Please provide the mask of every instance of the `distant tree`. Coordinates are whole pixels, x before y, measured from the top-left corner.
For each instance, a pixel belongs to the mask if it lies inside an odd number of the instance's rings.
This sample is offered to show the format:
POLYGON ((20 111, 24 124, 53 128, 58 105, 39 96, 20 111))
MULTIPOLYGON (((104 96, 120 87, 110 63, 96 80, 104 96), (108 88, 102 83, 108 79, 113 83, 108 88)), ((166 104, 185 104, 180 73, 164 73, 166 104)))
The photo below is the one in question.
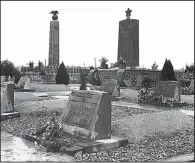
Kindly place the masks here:
POLYGON ((66 68, 65 67, 64 63, 62 62, 59 67, 57 72, 56 79, 56 84, 63 84, 68 85, 70 81, 69 75, 66 68))
POLYGON ((158 65, 156 63, 156 62, 151 66, 152 70, 156 70, 158 67, 158 65))
POLYGON ((11 76, 11 78, 14 74, 14 65, 11 61, 7 60, 4 60, 0 62, 1 66, 1 76, 8 76, 6 77, 11 76))
POLYGON ((190 73, 194 73, 194 64, 189 65, 188 67, 187 63, 184 71, 186 74, 186 72, 190 73))
POLYGON ((111 63, 110 65, 110 69, 111 68, 119 67, 119 65, 116 61, 115 63, 111 63))
POLYGON ((15 67, 14 70, 14 75, 15 77, 14 82, 16 85, 19 81, 22 75, 20 73, 15 67))
POLYGON ((100 68, 103 69, 108 69, 108 63, 107 65, 108 59, 106 57, 102 57, 99 61, 100 61, 100 68))
POLYGON ((173 65, 172 65, 171 61, 166 59, 162 70, 160 74, 159 80, 164 80, 177 81, 176 77, 175 76, 173 65))
POLYGON ((88 67, 90 68, 90 70, 95 68, 92 66, 88 67))
POLYGON ((40 69, 43 65, 44 64, 40 61, 38 61, 38 66, 40 69))
POLYGON ((30 60, 29 64, 30 70, 33 70, 34 62, 33 61, 31 62, 30 60))
POLYGON ((80 86, 80 90, 86 90, 87 88, 86 87, 87 77, 87 73, 85 69, 81 69, 80 74, 80 79, 81 85, 80 86))

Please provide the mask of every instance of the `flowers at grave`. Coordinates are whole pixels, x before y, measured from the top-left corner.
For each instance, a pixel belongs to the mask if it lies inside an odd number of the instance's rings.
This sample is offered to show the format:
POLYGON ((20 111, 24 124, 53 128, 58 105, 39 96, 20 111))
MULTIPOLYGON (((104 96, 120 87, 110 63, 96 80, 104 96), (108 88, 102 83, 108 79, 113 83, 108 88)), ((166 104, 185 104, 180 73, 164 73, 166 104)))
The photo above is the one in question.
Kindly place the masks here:
POLYGON ((194 90, 188 87, 184 87, 180 89, 182 95, 194 95, 194 90))
POLYGON ((46 148, 48 152, 49 151, 56 152, 61 150, 61 148, 68 147, 70 147, 74 145, 75 144, 75 140, 71 139, 71 141, 64 140, 63 137, 63 133, 64 133, 62 129, 62 124, 55 120, 54 115, 51 120, 47 122, 44 126, 40 128, 36 131, 36 135, 40 135, 41 137, 41 141, 40 145, 46 148))
POLYGON ((119 68, 126 68, 126 62, 121 56, 118 61, 119 68))
POLYGON ((161 95, 156 95, 155 96, 154 91, 144 88, 137 90, 137 94, 139 102, 140 101, 152 101, 158 103, 166 104, 170 102, 171 102, 175 101, 171 98, 165 97, 161 95))

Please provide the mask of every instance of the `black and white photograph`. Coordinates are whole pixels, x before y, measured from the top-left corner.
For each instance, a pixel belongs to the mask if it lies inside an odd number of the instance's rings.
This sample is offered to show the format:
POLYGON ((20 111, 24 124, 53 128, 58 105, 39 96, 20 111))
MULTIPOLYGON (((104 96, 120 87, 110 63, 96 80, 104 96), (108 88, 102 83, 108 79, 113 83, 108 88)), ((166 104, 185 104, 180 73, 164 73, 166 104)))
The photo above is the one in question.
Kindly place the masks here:
POLYGON ((173 161, 194 162, 194 1, 1 1, 1 132, 1 162, 34 161, 93 162, 144 162, 173 161))

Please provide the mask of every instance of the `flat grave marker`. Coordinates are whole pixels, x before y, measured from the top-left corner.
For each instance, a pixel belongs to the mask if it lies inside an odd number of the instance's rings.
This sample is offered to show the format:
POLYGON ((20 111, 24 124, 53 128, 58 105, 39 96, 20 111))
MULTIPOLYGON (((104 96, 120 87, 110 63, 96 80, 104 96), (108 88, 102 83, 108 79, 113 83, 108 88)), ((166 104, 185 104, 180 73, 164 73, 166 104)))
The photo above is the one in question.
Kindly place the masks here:
POLYGON ((180 84, 176 81, 159 81, 157 85, 157 87, 155 87, 154 92, 155 95, 161 95, 165 97, 170 98, 175 101, 180 101, 179 85, 180 84))

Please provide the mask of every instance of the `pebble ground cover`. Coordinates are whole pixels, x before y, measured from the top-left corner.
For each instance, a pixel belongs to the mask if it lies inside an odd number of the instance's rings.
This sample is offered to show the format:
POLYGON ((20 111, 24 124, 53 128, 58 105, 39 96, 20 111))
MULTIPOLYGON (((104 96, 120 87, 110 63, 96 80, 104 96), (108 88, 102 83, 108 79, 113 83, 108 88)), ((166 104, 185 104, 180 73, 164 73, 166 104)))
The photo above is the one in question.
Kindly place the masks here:
MULTIPOLYGON (((149 136, 145 136, 143 139, 135 141, 129 141, 127 146, 101 152, 94 153, 88 154, 78 154, 74 156, 74 161, 91 161, 102 161, 106 162, 121 161, 129 162, 127 161, 152 161, 163 160, 167 158, 184 154, 189 154, 194 152, 194 118, 189 116, 183 116, 190 122, 185 127, 179 128, 167 133, 162 131, 149 136)), ((30 134, 34 132, 37 128, 42 126, 55 115, 56 120, 60 117, 66 101, 62 99, 56 99, 44 97, 42 98, 27 98, 24 100, 22 100, 16 98, 15 110, 21 112, 21 117, 1 122, 1 130, 12 134, 13 135, 21 136, 26 133, 30 134)), ((128 123, 128 119, 136 119, 136 116, 143 116, 146 114, 156 114, 157 112, 153 110, 137 109, 129 107, 116 106, 112 106, 112 120, 112 126, 111 130, 113 135, 124 137, 128 137, 128 128, 123 127, 123 123, 128 123)), ((43 88, 46 90, 48 89, 45 87, 43 88)), ((50 89, 51 92, 55 90, 50 89)))

